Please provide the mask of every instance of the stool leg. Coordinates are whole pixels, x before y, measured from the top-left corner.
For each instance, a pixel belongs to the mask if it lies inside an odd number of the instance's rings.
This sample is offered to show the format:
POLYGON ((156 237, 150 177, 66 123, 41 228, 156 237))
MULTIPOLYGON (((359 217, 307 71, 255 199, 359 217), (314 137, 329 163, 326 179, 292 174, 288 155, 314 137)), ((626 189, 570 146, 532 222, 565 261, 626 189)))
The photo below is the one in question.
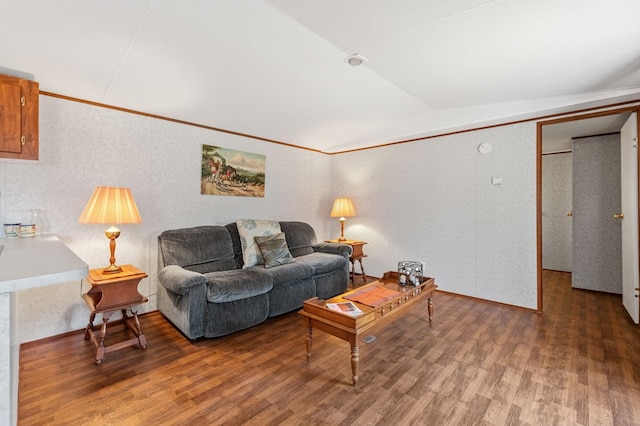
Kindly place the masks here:
POLYGON ((107 329, 107 324, 109 319, 112 312, 103 312, 103 323, 100 331, 98 337, 98 343, 96 355, 96 362, 95 360, 96 365, 100 365, 104 357, 105 351, 104 342, 106 337, 107 329))
POLYGON ((366 274, 364 268, 363 269, 362 259, 358 259, 358 260, 360 264, 363 280, 363 282, 366 282, 366 274))
POLYGON ((122 315, 123 325, 126 332, 127 328, 127 322, 129 318, 129 317, 127 314, 126 309, 122 309, 121 311, 122 315))
POLYGON ((90 316, 89 322, 85 329, 84 340, 89 340, 90 336, 90 330, 93 330, 93 324, 95 317, 95 313, 91 313, 90 316))
POLYGON ((137 335, 140 346, 142 350, 145 350, 147 347, 146 343, 146 339, 141 329, 141 326, 138 318, 137 311, 138 310, 135 311, 131 309, 135 323, 135 327, 137 331, 136 335, 137 335))
POLYGON ((351 267, 351 281, 355 286, 355 261, 354 259, 350 259, 351 267))

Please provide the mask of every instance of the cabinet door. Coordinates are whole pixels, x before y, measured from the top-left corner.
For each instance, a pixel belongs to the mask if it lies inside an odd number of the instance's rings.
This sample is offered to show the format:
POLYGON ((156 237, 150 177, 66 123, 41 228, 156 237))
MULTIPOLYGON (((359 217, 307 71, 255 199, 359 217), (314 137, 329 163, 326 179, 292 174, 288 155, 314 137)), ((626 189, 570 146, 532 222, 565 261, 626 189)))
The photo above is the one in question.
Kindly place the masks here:
POLYGON ((17 84, 4 83, 0 82, 0 151, 4 152, 21 153, 22 119, 22 107, 21 103, 22 93, 20 86, 17 84))
POLYGON ((15 77, 0 75, 0 158, 38 160, 39 108, 39 84, 33 81, 21 79, 15 77))

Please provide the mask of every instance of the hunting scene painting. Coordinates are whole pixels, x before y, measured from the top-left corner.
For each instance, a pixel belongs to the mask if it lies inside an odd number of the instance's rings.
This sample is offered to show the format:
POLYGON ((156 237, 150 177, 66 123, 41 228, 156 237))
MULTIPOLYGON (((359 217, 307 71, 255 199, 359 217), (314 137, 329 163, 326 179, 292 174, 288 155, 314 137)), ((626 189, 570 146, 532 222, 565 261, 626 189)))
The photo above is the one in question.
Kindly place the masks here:
POLYGON ((265 179, 265 167, 266 157, 262 155, 222 148, 203 144, 201 172, 201 194, 210 195, 242 196, 255 197, 264 197, 265 179))

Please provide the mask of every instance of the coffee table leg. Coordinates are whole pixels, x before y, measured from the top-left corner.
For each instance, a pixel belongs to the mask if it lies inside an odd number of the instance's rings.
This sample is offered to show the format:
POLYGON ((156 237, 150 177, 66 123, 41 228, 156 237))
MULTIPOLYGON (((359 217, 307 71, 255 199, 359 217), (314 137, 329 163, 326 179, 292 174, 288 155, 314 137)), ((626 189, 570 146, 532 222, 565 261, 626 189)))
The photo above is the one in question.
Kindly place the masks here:
POLYGON ((304 320, 304 324, 307 328, 307 332, 305 336, 305 342, 307 354, 307 359, 308 363, 311 359, 312 341, 312 327, 310 319, 305 317, 304 320))
POLYGON ((358 376, 359 354, 359 349, 354 339, 351 343, 351 361, 352 377, 353 385, 356 386, 358 381, 358 376))
POLYGON ((429 321, 430 325, 432 323, 433 309, 433 304, 432 297, 429 297, 428 300, 428 313, 429 321))

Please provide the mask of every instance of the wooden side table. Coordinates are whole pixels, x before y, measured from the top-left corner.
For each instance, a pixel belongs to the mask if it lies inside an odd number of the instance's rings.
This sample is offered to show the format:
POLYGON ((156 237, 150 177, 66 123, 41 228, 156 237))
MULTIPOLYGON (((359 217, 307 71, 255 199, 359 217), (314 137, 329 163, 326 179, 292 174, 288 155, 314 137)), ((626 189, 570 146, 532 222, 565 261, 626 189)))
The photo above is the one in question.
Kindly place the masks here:
POLYGON ((90 270, 87 280, 92 287, 83 297, 91 312, 89 322, 85 330, 84 340, 91 339, 97 349, 95 363, 100 366, 106 353, 137 344, 144 350, 147 346, 145 337, 141 329, 140 323, 134 306, 147 302, 149 300, 138 292, 137 287, 140 281, 147 277, 146 273, 130 265, 123 265, 122 272, 107 274, 103 273, 103 268, 90 270), (134 338, 108 346, 103 345, 107 332, 107 324, 112 314, 118 311, 122 312, 124 325, 134 333, 134 338), (96 334, 93 323, 97 313, 102 314, 103 321, 100 331, 96 334), (127 309, 131 312, 132 316, 127 315, 127 309))
POLYGON ((362 262, 362 258, 367 257, 367 255, 363 253, 363 245, 368 243, 363 241, 349 240, 340 241, 336 239, 332 240, 327 240, 324 242, 338 243, 349 244, 352 248, 352 253, 350 257, 351 267, 351 280, 355 285, 355 263, 356 261, 360 264, 361 274, 363 278, 363 282, 366 282, 366 274, 364 270, 362 262))

